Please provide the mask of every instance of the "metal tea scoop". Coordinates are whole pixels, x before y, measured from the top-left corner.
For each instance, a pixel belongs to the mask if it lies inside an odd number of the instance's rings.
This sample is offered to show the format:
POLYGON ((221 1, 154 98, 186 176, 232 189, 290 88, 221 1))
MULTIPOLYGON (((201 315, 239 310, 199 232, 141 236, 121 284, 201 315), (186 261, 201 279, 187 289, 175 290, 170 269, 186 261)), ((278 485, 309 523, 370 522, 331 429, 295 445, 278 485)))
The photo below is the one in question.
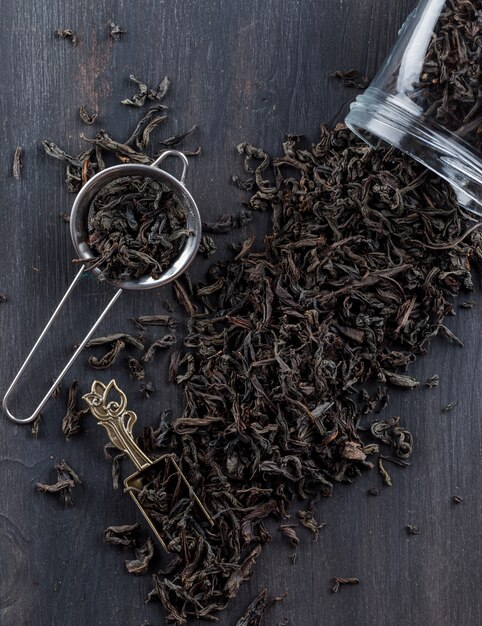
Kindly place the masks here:
POLYGON ((187 269, 195 256, 201 240, 201 221, 198 209, 194 200, 184 184, 188 166, 188 160, 184 154, 175 150, 166 150, 150 166, 139 164, 124 164, 111 167, 99 172, 86 183, 78 194, 72 208, 70 222, 70 233, 75 250, 80 259, 87 261, 97 257, 88 244, 88 228, 87 219, 90 205, 93 199, 103 186, 118 178, 129 176, 142 176, 151 178, 163 184, 176 193, 186 212, 186 227, 192 234, 186 240, 179 257, 157 279, 147 276, 134 280, 116 282, 105 280, 116 287, 117 291, 86 335, 34 411, 28 418, 17 418, 8 407, 8 400, 17 383, 55 320, 81 278, 89 272, 97 276, 101 271, 100 267, 89 271, 83 266, 73 280, 3 397, 3 408, 10 419, 17 423, 29 423, 35 420, 57 386, 74 362, 90 338, 124 290, 142 291, 162 286, 176 279, 187 269), (158 167, 167 156, 175 156, 183 162, 183 168, 180 180, 158 167))
POLYGON ((137 418, 135 413, 127 410, 127 400, 125 395, 116 384, 115 380, 111 380, 109 384, 105 385, 98 381, 94 381, 91 388, 91 392, 83 396, 97 422, 106 429, 111 443, 117 448, 125 452, 136 467, 137 471, 124 480, 124 485, 149 525, 164 550, 169 551, 161 534, 161 531, 135 495, 143 489, 143 476, 155 466, 162 463, 167 466, 167 471, 172 470, 172 476, 184 484, 190 497, 194 500, 200 511, 209 524, 213 526, 213 520, 204 506, 196 495, 172 454, 166 454, 154 460, 150 459, 139 447, 134 440, 132 431, 137 418))

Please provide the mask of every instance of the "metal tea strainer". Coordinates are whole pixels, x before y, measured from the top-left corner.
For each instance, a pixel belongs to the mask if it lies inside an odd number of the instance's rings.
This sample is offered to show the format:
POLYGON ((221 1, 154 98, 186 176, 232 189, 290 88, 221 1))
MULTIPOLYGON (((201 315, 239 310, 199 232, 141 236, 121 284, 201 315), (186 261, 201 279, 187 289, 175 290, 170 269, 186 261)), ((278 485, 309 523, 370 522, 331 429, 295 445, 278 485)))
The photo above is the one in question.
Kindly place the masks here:
POLYGON ((73 280, 6 392, 2 402, 4 411, 13 422, 26 424, 35 420, 57 386, 83 349, 90 338, 124 290, 134 290, 138 291, 156 288, 165 285, 180 276, 189 266, 196 254, 201 240, 201 221, 198 209, 194 200, 184 184, 188 166, 188 160, 184 154, 175 150, 166 150, 151 165, 133 164, 122 164, 108 168, 98 173, 89 180, 78 194, 72 208, 70 222, 70 231, 73 244, 80 259, 89 260, 97 256, 87 244, 88 236, 87 217, 91 201, 103 186, 118 178, 128 176, 146 176, 164 184, 176 193, 186 212, 187 229, 193 233, 187 239, 179 256, 165 272, 157 279, 147 276, 138 279, 119 282, 108 281, 116 287, 117 291, 97 319, 32 414, 26 418, 19 418, 12 414, 8 406, 9 397, 42 341, 81 278, 88 272, 96 275, 100 273, 100 268, 88 270, 83 266, 73 280), (158 167, 167 156, 175 156, 183 162, 183 168, 180 180, 158 167))

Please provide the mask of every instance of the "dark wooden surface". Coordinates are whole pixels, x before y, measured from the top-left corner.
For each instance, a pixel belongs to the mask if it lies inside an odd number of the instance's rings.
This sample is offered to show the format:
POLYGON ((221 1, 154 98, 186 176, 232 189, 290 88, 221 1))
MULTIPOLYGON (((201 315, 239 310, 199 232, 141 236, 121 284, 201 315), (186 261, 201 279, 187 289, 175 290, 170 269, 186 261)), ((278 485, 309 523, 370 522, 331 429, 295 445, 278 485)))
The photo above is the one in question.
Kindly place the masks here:
MULTIPOLYGON (((134 125, 139 112, 119 105, 120 99, 134 93, 126 78, 131 72, 153 83, 167 73, 173 80, 168 131, 177 132, 197 122, 200 129, 190 144, 201 143, 204 154, 193 161, 187 182, 204 216, 211 217, 239 208, 240 194, 229 184, 230 173, 242 171, 234 146, 245 139, 276 153, 284 132, 299 132, 315 140, 320 122, 340 120, 353 93, 327 78, 331 70, 356 67, 371 75, 384 58, 414 0, 143 0, 139 2, 104 0, 65 1, 4 0, 0 27, 1 131, 0 286, 10 299, 0 307, 2 361, 0 387, 4 390, 73 275, 71 246, 67 226, 59 220, 59 212, 70 209, 72 200, 63 187, 63 169, 43 156, 39 141, 49 137, 75 153, 83 146, 77 111, 80 103, 99 112, 101 124, 121 139, 134 125), (20 182, 11 177, 11 160, 16 144, 25 149, 25 165, 20 182), (61 26, 75 29, 83 41, 76 47, 53 38, 53 31, 61 26), (112 19, 129 30, 120 43, 107 39, 106 23, 112 19)), ((482 623, 481 580, 482 473, 481 468, 481 295, 475 294, 479 307, 449 320, 449 325, 467 344, 463 350, 438 340, 411 371, 423 380, 434 373, 441 376, 440 388, 395 394, 385 415, 401 415, 417 437, 411 468, 394 472, 394 487, 384 489, 376 472, 367 473, 352 487, 337 487, 332 498, 321 503, 317 516, 326 524, 316 544, 304 533, 297 563, 290 565, 288 548, 276 530, 251 579, 220 617, 222 625, 233 626, 245 607, 264 585, 277 595, 288 591, 288 598, 266 615, 264 625, 275 626, 285 617, 290 625, 329 626, 474 626, 482 623), (358 576, 361 584, 332 595, 329 590, 332 576, 358 576), (420 535, 407 537, 405 524, 419 525, 420 535), (367 487, 381 486, 381 497, 366 497, 367 487), (454 399, 459 403, 451 413, 441 414, 441 408, 454 399), (465 499, 459 506, 450 502, 456 493, 465 499)), ((151 581, 126 574, 123 552, 102 543, 102 530, 108 525, 139 519, 128 497, 111 489, 109 464, 102 458, 104 434, 88 419, 82 435, 66 443, 59 429, 65 402, 52 400, 46 409, 37 440, 27 427, 0 420, 0 625, 5 626, 135 626, 165 623, 158 604, 143 604, 151 581), (34 492, 35 482, 51 479, 54 461, 64 457, 85 480, 74 492, 75 507, 64 511, 53 497, 34 492)), ((20 387, 16 409, 26 411, 32 407, 110 291, 86 280, 20 387)), ((156 394, 142 401, 135 386, 120 376, 132 406, 146 423, 155 419, 161 409, 180 410, 180 391, 167 385, 164 360, 155 381, 156 394)), ((128 316, 159 311, 167 292, 125 294, 103 327, 107 330, 129 329, 128 316)), ((66 378, 78 377, 86 388, 94 375, 83 358, 66 378)), ((261 237, 267 221, 259 216, 251 227, 261 237)), ((199 260, 193 274, 201 275, 207 264, 199 260)))

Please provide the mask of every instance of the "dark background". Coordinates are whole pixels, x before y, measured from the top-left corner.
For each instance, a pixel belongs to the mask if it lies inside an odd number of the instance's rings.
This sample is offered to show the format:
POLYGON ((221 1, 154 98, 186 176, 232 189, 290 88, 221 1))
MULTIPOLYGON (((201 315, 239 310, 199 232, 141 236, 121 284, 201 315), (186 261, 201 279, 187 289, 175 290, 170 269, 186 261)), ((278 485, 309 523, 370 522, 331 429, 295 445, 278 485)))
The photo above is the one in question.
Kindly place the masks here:
MULTIPOLYGON (((231 174, 243 172, 235 144, 248 140, 276 154, 285 132, 301 133, 316 141, 320 122, 341 121, 349 101, 357 95, 329 78, 330 71, 355 67, 371 76, 383 60, 414 0, 185 0, 132 2, 107 0, 62 1, 20 0, 4 3, 0 24, 1 94, 0 288, 8 294, 8 302, 0 305, 2 363, 0 386, 4 391, 74 273, 68 226, 59 219, 59 212, 69 210, 73 199, 65 190, 63 166, 44 157, 39 140, 51 139, 74 154, 85 146, 79 133, 91 136, 96 132, 78 121, 79 104, 99 113, 100 126, 124 139, 135 124, 140 111, 122 106, 118 101, 135 93, 127 78, 131 72, 153 85, 167 73, 174 83, 166 102, 172 107, 164 136, 198 125, 199 130, 184 146, 202 145, 203 155, 192 159, 187 183, 206 219, 239 209, 243 194, 229 183, 231 174), (17 144, 25 149, 25 164, 20 182, 11 177, 12 155, 17 144), (82 39, 77 48, 52 36, 55 28, 73 28, 82 39), (112 19, 129 31, 118 43, 108 38, 106 25, 112 19)), ((384 416, 401 415, 417 439, 410 469, 393 471, 394 487, 383 487, 377 471, 367 473, 351 487, 337 486, 332 498, 321 503, 316 516, 326 524, 317 543, 301 528, 302 543, 295 566, 288 561, 291 550, 276 529, 251 578, 220 618, 222 624, 233 626, 251 599, 266 585, 274 595, 288 591, 288 598, 265 615, 264 625, 275 626, 285 617, 290 625, 431 626, 475 625, 482 623, 480 530, 482 523, 480 384, 481 341, 480 308, 467 312, 457 308, 461 313, 447 322, 467 345, 463 350, 438 339, 410 372, 423 380, 436 373, 442 378, 439 388, 394 394, 384 416), (332 576, 358 576, 361 584, 330 594, 332 576), (417 524, 420 534, 408 537, 404 525, 417 524), (381 487, 381 497, 367 497, 366 488, 381 487), (444 415, 440 409, 456 399, 457 407, 444 415), (458 506, 450 501, 455 493, 465 498, 458 506)), ((160 604, 144 604, 150 578, 127 575, 123 561, 131 555, 103 544, 102 531, 107 525, 133 522, 140 518, 128 496, 111 488, 110 467, 101 454, 106 435, 87 417, 80 436, 66 442, 60 430, 66 400, 50 400, 36 439, 28 426, 16 426, 5 418, 0 421, 0 618, 1 626, 52 626, 164 624, 160 604), (52 465, 64 457, 85 481, 74 492, 75 507, 64 511, 55 497, 35 492, 35 482, 53 480, 52 465)), ((22 415, 31 410, 112 289, 86 280, 20 385, 15 409, 22 415)), ((166 359, 157 359, 150 373, 157 392, 148 400, 142 399, 136 385, 115 370, 98 375, 104 382, 115 374, 142 423, 155 422, 161 409, 181 409, 180 390, 166 384, 166 359)), ((170 290, 124 295, 102 328, 107 331, 130 330, 129 316, 163 311, 162 302, 171 295, 170 290)), ((246 232, 236 231, 219 242, 222 256, 228 243, 256 231, 259 246, 268 221, 259 215, 246 232)), ((68 384, 77 376, 86 391, 96 373, 85 366, 85 355, 67 376, 68 384)), ((202 276, 207 263, 200 258, 192 274, 202 276)), ((472 296, 482 306, 480 292, 472 296)))

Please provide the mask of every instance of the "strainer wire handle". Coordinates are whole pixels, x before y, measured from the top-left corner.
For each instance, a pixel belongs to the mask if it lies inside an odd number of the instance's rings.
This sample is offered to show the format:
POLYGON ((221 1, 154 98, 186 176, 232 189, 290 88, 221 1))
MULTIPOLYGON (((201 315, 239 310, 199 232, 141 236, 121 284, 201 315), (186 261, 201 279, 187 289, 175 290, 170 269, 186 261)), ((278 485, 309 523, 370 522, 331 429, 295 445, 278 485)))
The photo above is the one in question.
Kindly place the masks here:
POLYGON ((73 280, 45 326, 30 352, 23 363, 14 379, 5 393, 2 404, 4 411, 10 419, 17 423, 24 424, 33 422, 49 399, 52 393, 63 378, 87 343, 88 341, 122 293, 123 289, 118 289, 77 348, 61 372, 57 377, 44 397, 30 416, 26 418, 19 418, 12 414, 7 405, 8 400, 17 383, 46 335, 79 281, 83 277, 85 270, 84 266, 77 274, 73 280))

